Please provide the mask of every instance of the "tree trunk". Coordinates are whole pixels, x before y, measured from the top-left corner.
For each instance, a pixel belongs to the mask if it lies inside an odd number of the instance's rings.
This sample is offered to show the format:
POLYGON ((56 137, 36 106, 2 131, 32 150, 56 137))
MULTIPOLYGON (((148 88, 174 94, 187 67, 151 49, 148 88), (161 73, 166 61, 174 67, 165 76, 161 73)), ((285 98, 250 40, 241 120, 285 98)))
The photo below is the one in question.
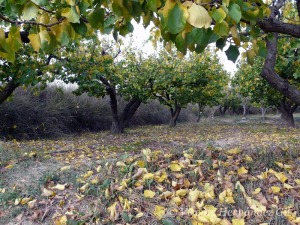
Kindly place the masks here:
POLYGON ((123 129, 129 126, 129 123, 133 117, 135 113, 141 104, 142 102, 141 100, 134 98, 128 102, 125 106, 122 113, 120 120, 120 126, 124 128, 123 129))
POLYGON ((219 111, 220 111, 220 115, 223 117, 225 117, 225 114, 228 109, 228 106, 222 106, 224 107, 220 106, 219 111))
POLYGON ((246 112, 246 104, 243 104, 243 117, 246 117, 247 113, 246 112))
POLYGON ((213 106, 212 108, 211 106, 210 113, 209 117, 212 119, 214 119, 214 116, 216 112, 219 108, 219 106, 213 106))
POLYGON ((281 113, 281 117, 289 126, 294 127, 295 125, 294 117, 293 114, 297 108, 299 106, 296 104, 294 104, 290 102, 287 102, 285 98, 283 98, 280 105, 277 106, 278 111, 281 113))
POLYGON ((202 103, 198 103, 198 110, 197 121, 195 122, 199 123, 201 118, 203 114, 204 106, 202 103))
POLYGON ((261 108, 261 112, 262 120, 265 120, 265 117, 266 109, 263 105, 261 108))
POLYGON ((107 91, 110 97, 110 105, 112 113, 112 117, 111 132, 116 134, 119 133, 123 133, 124 131, 124 127, 122 127, 119 120, 118 111, 118 105, 116 93, 114 88, 112 87, 110 87, 107 91))
POLYGON ((11 95, 16 88, 19 87, 19 83, 15 83, 15 81, 14 80, 10 80, 6 85, 3 90, 0 91, 0 104, 2 104, 10 95, 11 97, 11 95))
POLYGON ((267 39, 267 55, 265 61, 265 62, 261 75, 271 86, 277 90, 286 97, 297 104, 300 105, 300 90, 299 90, 294 86, 288 83, 288 81, 279 76, 275 71, 276 56, 277 50, 278 35, 276 34, 275 33, 273 38, 267 39))
POLYGON ((177 105, 176 106, 174 111, 173 108, 170 109, 171 113, 171 119, 169 125, 171 127, 175 127, 177 123, 177 120, 179 116, 181 109, 181 107, 177 105))

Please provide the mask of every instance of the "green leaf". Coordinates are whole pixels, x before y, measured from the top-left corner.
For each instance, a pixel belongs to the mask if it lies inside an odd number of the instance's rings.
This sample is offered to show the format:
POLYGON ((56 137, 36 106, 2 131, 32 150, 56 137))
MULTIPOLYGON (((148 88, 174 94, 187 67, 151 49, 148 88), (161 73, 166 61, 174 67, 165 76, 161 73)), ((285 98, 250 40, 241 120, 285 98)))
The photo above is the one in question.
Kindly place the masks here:
POLYGON ((32 2, 28 2, 24 7, 23 12, 22 11, 24 20, 29 20, 36 17, 38 13, 39 8, 38 7, 37 5, 32 2))
POLYGON ((234 3, 231 3, 228 8, 228 12, 231 18, 237 23, 239 23, 241 19, 242 13, 241 15, 241 10, 239 5, 234 3))
POLYGON ((299 79, 300 77, 300 71, 296 71, 293 75, 293 76, 295 79, 299 79))
POLYGON ((184 54, 186 54, 187 50, 186 40, 183 38, 181 33, 179 33, 176 38, 175 43, 176 46, 178 50, 184 54))
POLYGON ((79 24, 77 23, 71 23, 72 26, 76 33, 77 33, 83 36, 85 35, 87 31, 87 27, 85 23, 82 19, 80 19, 80 23, 79 24))
POLYGON ((223 37, 228 35, 229 33, 229 28, 227 23, 225 22, 227 21, 224 21, 220 23, 215 25, 214 28, 214 33, 215 33, 220 36, 223 37))
POLYGON ((185 26, 188 15, 187 9, 180 4, 179 3, 175 3, 171 0, 167 0, 166 4, 162 10, 161 9, 162 24, 165 29, 172 34, 177 34, 183 30, 185 26))
POLYGON ((39 6, 44 6, 50 1, 46 0, 31 0, 32 2, 39 6))
POLYGON ((157 10, 161 5, 161 1, 159 0, 148 0, 147 3, 147 7, 148 5, 149 9, 155 12, 157 12, 157 10))
POLYGON ((19 29, 21 28, 17 27, 14 27, 14 26, 10 28, 10 33, 9 31, 8 37, 6 41, 6 42, 14 52, 17 52, 23 45, 20 34, 19 29))
POLYGON ((219 38, 221 39, 217 40, 216 45, 216 47, 222 50, 223 50, 223 49, 225 46, 226 42, 226 38, 219 38))
POLYGON ((76 2, 76 0, 66 0, 67 4, 69 4, 71 6, 75 6, 76 2))
POLYGON ((79 18, 80 20, 80 17, 77 12, 75 7, 73 5, 71 8, 67 8, 63 9, 61 15, 67 18, 69 22, 74 23, 80 23, 79 18))
POLYGON ((256 54, 254 50, 255 49, 250 49, 249 51, 248 49, 246 53, 247 57, 247 62, 251 65, 255 64, 254 63, 254 59, 256 54))
POLYGON ((94 9, 95 10, 90 13, 92 14, 89 14, 88 19, 90 24, 92 28, 98 29, 104 25, 104 21, 105 11, 103 8, 98 7, 94 9))
POLYGON ((238 49, 237 46, 231 45, 230 46, 225 52, 229 61, 230 59, 232 62, 236 62, 237 59, 239 55, 240 54, 238 49))
POLYGON ((193 28, 192 32, 191 33, 193 39, 196 44, 199 45, 206 47, 208 44, 212 34, 213 33, 211 29, 197 28, 193 28))
POLYGON ((212 16, 214 20, 218 23, 220 23, 226 18, 226 14, 224 10, 221 8, 217 8, 219 9, 215 9, 213 12, 212 16))
POLYGON ((121 29, 119 31, 120 35, 125 36, 129 33, 133 32, 134 28, 132 24, 129 22, 127 24, 119 28, 121 29))

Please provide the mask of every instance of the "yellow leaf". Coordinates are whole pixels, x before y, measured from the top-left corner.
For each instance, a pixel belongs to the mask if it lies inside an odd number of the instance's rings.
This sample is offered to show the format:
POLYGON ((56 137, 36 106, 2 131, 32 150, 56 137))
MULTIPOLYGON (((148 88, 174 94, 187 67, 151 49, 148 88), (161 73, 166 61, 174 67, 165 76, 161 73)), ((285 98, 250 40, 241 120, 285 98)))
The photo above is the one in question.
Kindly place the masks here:
POLYGON ((136 165, 141 168, 145 168, 146 166, 146 162, 142 160, 138 160, 137 162, 136 160, 136 165))
POLYGON ((136 214, 135 218, 141 218, 144 214, 141 212, 140 212, 136 214))
POLYGON ((121 160, 120 162, 119 160, 116 164, 117 167, 122 167, 127 165, 123 162, 121 160))
POLYGON ((257 195, 256 194, 260 193, 261 189, 262 188, 256 188, 252 193, 253 195, 257 195))
POLYGON ((232 225, 245 225, 245 223, 244 219, 232 219, 232 225))
POLYGON ((167 198, 173 195, 174 194, 170 191, 167 191, 163 192, 160 196, 160 197, 165 198, 167 198))
POLYGON ((86 196, 82 195, 75 193, 75 195, 79 201, 83 199, 83 198, 86 196))
POLYGON ((117 203, 119 202, 114 202, 112 205, 107 208, 107 210, 110 214, 110 218, 113 222, 114 221, 117 213, 117 203))
POLYGON ((189 192, 188 200, 192 202, 197 202, 197 201, 199 197, 200 191, 197 189, 193 190, 189 192))
POLYGON ((179 164, 175 163, 171 163, 170 166, 169 165, 171 171, 176 172, 177 172, 181 171, 181 167, 182 168, 179 164))
POLYGON ((20 202, 21 205, 24 205, 28 203, 32 198, 30 197, 26 198, 22 198, 20 202))
POLYGON ((153 213, 155 217, 159 220, 161 220, 165 214, 165 208, 162 206, 156 205, 155 208, 154 213, 153 213))
POLYGON ((180 189, 176 191, 175 195, 178 196, 185 197, 183 196, 187 195, 188 191, 189 193, 188 189, 180 189))
POLYGON ((61 185, 63 184, 58 184, 55 186, 50 188, 52 189, 61 190, 65 190, 65 188, 66 184, 61 185))
POLYGON ((182 201, 180 197, 173 197, 171 200, 171 202, 177 205, 179 205, 183 202, 182 201))
POLYGON ((276 178, 282 182, 282 183, 286 183, 284 182, 288 179, 284 173, 282 172, 279 173, 275 172, 274 174, 276 178))
POLYGON ((295 183, 299 185, 300 183, 300 179, 294 179, 295 183))
POLYGON ((60 167, 60 171, 65 171, 70 169, 72 167, 70 166, 65 166, 61 168, 60 167))
POLYGON ((187 22, 193 26, 199 28, 206 28, 206 29, 210 27, 212 22, 212 19, 207 10, 203 7, 194 3, 190 2, 186 3, 183 5, 187 6, 189 15, 187 19, 187 22))
POLYGON ((235 155, 241 153, 242 151, 242 149, 237 147, 232 149, 231 149, 226 152, 231 155, 235 155))
POLYGON ((237 171, 238 175, 247 174, 248 172, 248 171, 245 167, 241 167, 240 169, 239 167, 237 171))
POLYGON ((84 184, 81 188, 80 186, 79 190, 82 192, 85 192, 88 187, 89 187, 89 183, 84 184))
POLYGON ((154 179, 154 174, 150 173, 146 173, 145 175, 144 173, 143 180, 150 179, 154 179))
POLYGON ((235 203, 235 202, 233 198, 233 194, 231 190, 232 189, 227 188, 227 189, 223 191, 223 192, 219 194, 219 198, 220 202, 225 202, 231 204, 235 203))
POLYGON ((215 197, 214 190, 214 186, 209 183, 205 183, 204 185, 205 195, 204 195, 206 199, 214 199, 215 197))
POLYGON ((100 178, 96 177, 95 178, 91 180, 91 184, 98 184, 99 183, 99 179, 100 178))
POLYGON ((55 192, 47 189, 45 188, 43 188, 43 189, 42 193, 43 191, 42 196, 51 197, 49 196, 54 196, 55 194, 55 192))
POLYGON ((67 225, 67 216, 65 215, 63 216, 59 217, 61 218, 56 218, 54 222, 55 225, 67 225))
POLYGON ((28 207, 30 208, 34 208, 36 205, 37 200, 35 199, 36 200, 32 200, 27 203, 28 207))
POLYGON ((96 169, 96 170, 98 173, 102 170, 102 166, 100 164, 96 169))
POLYGON ((153 198, 155 196, 155 192, 154 192, 150 190, 145 190, 144 193, 144 197, 149 198, 153 198))
POLYGON ((14 205, 19 205, 21 200, 21 198, 16 198, 14 202, 14 205))
POLYGON ((247 155, 244 157, 244 160, 247 162, 253 162, 253 160, 251 156, 247 155))
POLYGON ((285 188, 289 190, 294 188, 294 187, 288 184, 284 183, 283 186, 285 188))
POLYGON ((86 171, 88 172, 84 174, 83 177, 85 179, 86 179, 93 175, 93 171, 89 170, 91 171, 86 171))
POLYGON ((287 169, 292 169, 292 166, 290 165, 284 164, 280 162, 276 162, 274 163, 280 167, 280 168, 287 169))
POLYGON ((156 181, 160 183, 164 181, 167 177, 167 175, 166 171, 163 171, 160 176, 155 176, 155 181, 156 181))
POLYGON ((14 164, 10 164, 4 168, 8 169, 12 169, 14 166, 14 164))
POLYGON ((259 202, 249 197, 246 197, 246 201, 251 209, 256 213, 266 212, 264 211, 266 211, 266 207, 259 202))
POLYGON ((277 186, 271 186, 272 193, 274 193, 275 194, 280 192, 281 188, 277 186))

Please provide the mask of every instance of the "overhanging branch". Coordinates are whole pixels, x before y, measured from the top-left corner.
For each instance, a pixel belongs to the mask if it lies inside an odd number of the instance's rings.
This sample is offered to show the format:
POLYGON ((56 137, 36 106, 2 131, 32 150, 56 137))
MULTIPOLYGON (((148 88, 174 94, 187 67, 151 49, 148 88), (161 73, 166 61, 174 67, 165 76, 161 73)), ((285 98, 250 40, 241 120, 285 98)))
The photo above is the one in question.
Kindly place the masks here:
POLYGON ((267 33, 271 32, 270 33, 274 32, 275 33, 286 34, 290 35, 294 37, 300 38, 300 27, 299 25, 286 23, 274 20, 270 18, 266 19, 264 19, 258 22, 259 27, 265 32, 267 33))

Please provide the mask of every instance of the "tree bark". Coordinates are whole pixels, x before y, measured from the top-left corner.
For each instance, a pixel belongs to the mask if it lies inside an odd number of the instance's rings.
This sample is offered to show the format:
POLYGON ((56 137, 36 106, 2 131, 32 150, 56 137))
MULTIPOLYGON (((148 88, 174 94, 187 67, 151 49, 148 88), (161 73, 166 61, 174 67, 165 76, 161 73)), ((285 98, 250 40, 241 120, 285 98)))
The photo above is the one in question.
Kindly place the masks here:
POLYGON ((223 117, 225 117, 225 114, 229 107, 227 106, 220 106, 219 111, 220 111, 220 115, 223 117))
POLYGON ((134 98, 128 102, 125 106, 122 113, 120 120, 120 125, 123 129, 129 126, 129 123, 133 117, 135 113, 139 107, 141 105, 142 101, 136 98, 134 98))
POLYGON ((300 91, 294 86, 289 84, 288 81, 280 77, 275 71, 276 55, 277 51, 277 47, 278 35, 274 33, 274 38, 268 39, 267 42, 267 56, 265 60, 265 62, 261 75, 271 86, 277 90, 286 97, 297 104, 300 105, 300 91))
POLYGON ((202 103, 198 103, 198 110, 197 121, 195 122, 199 123, 201 118, 203 114, 204 107, 205 107, 202 103))
POLYGON ((294 117, 293 114, 297 108, 299 106, 296 104, 294 104, 290 102, 287 102, 285 98, 283 98, 280 105, 277 106, 278 111, 281 113, 281 117, 289 126, 294 127, 295 125, 294 117))
POLYGON ((3 90, 0 91, 0 104, 2 104, 13 92, 17 87, 19 87, 20 84, 15 82, 13 79, 9 81, 6 85, 3 90))
POLYGON ((169 125, 171 127, 175 127, 177 123, 177 120, 179 116, 181 109, 181 107, 177 105, 176 104, 175 110, 172 108, 170 109, 171 113, 171 119, 169 125))

